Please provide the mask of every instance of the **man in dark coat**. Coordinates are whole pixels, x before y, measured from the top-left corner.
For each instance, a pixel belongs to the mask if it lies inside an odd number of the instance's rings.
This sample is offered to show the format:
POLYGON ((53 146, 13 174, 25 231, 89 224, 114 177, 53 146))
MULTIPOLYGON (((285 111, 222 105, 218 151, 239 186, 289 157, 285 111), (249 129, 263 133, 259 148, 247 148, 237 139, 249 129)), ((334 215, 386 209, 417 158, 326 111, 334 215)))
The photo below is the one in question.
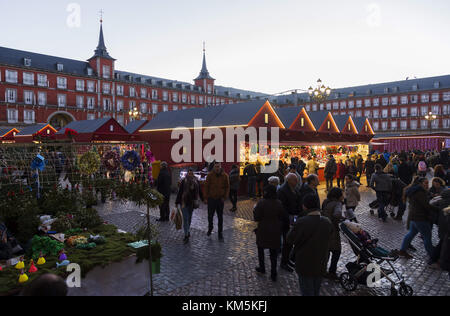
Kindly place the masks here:
POLYGON ((371 155, 368 155, 368 157, 365 163, 364 170, 365 170, 367 183, 367 187, 370 187, 370 181, 372 176, 375 171, 375 161, 373 160, 371 155))
POLYGON ((300 213, 301 201, 299 193, 296 188, 298 181, 298 177, 294 173, 290 173, 286 176, 286 180, 285 182, 278 191, 278 198, 281 202, 283 206, 285 212, 289 217, 289 222, 284 224, 282 228, 282 237, 283 242, 281 263, 280 267, 284 270, 289 272, 293 272, 293 269, 289 265, 289 256, 292 249, 292 244, 287 243, 287 234, 290 228, 290 224, 294 223, 296 217, 298 217, 300 213))
POLYGON ((333 180, 336 174, 337 170, 337 165, 333 155, 330 155, 330 157, 325 166, 324 173, 326 181, 326 188, 328 192, 333 186, 333 180))
POLYGON ((385 208, 389 203, 392 187, 392 178, 390 175, 383 172, 383 167, 378 164, 375 167, 375 172, 372 176, 370 183, 370 187, 375 190, 379 206, 378 211, 378 217, 384 221, 382 222, 386 222, 387 216, 386 211, 385 213, 385 208))
MULTIPOLYGON (((310 174, 307 178, 305 182, 302 186, 299 193, 300 193, 300 205, 304 205, 303 199, 308 195, 315 195, 317 198, 318 203, 316 206, 316 208, 320 209, 320 199, 318 193, 317 188, 319 184, 319 180, 318 176, 314 174, 310 174)), ((305 216, 306 214, 303 210, 300 212, 300 216, 305 216)))
POLYGON ((328 249, 333 229, 332 224, 328 218, 321 216, 320 209, 315 207, 320 203, 315 195, 307 195, 304 199, 303 207, 307 215, 297 221, 293 229, 288 236, 288 242, 294 245, 294 251, 296 260, 296 271, 299 277, 300 290, 303 296, 319 296, 322 279, 326 269, 328 258, 328 249))
POLYGON ((167 162, 161 162, 161 167, 159 175, 157 181, 157 191, 164 196, 164 202, 160 206, 160 218, 156 221, 166 222, 164 221, 169 221, 170 207, 170 201, 171 189, 172 179, 168 167, 167 162))
POLYGON ((402 182, 403 182, 408 185, 412 182, 413 174, 414 172, 411 167, 404 158, 401 158, 400 160, 400 164, 398 168, 398 176, 402 182))

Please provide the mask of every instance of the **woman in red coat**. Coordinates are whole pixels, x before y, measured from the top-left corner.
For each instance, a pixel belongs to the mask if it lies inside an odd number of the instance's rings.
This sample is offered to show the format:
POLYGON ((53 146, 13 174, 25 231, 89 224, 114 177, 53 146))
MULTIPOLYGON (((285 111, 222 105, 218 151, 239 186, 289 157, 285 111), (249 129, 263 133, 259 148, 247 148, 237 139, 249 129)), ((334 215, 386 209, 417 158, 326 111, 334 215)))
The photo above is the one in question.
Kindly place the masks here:
POLYGON ((345 184, 346 167, 342 160, 343 159, 340 159, 338 164, 337 165, 337 171, 336 175, 337 181, 337 185, 339 188, 344 188, 345 184), (341 186, 342 184, 342 187, 341 186))

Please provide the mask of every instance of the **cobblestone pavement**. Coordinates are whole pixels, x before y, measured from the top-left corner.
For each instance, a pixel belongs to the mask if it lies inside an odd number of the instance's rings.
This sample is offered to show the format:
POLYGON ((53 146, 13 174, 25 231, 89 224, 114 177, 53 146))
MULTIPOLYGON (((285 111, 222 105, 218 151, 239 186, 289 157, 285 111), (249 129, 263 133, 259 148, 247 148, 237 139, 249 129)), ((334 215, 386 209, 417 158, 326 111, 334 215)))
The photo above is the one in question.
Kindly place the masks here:
MULTIPOLYGON (((163 248, 163 257, 161 263, 161 274, 155 276, 154 282, 156 295, 199 296, 211 295, 218 296, 226 295, 233 296, 299 296, 299 288, 296 274, 280 270, 278 283, 274 283, 266 276, 257 275, 254 270, 257 264, 257 258, 254 229, 256 225, 252 220, 252 212, 255 201, 242 199, 238 204, 239 210, 235 213, 229 212, 230 204, 226 202, 224 220, 224 243, 218 241, 217 234, 207 237, 207 213, 205 204, 194 212, 190 244, 183 245, 183 231, 176 231, 172 223, 158 223, 160 231, 159 239, 163 248)), ((412 260, 398 259, 394 265, 398 272, 403 274, 407 283, 412 286, 416 295, 427 296, 432 295, 450 296, 450 281, 446 272, 429 267, 426 262, 426 256, 421 238, 417 237, 412 244, 418 249, 412 260)), ((388 219, 388 223, 381 223, 376 216, 370 215, 368 205, 375 198, 374 193, 365 187, 361 187, 362 202, 357 210, 358 219, 370 234, 380 239, 379 245, 388 249, 398 249, 406 232, 405 224, 388 219)), ((97 209, 105 221, 116 225, 123 230, 132 232, 145 223, 145 208, 141 209, 131 204, 120 204, 116 202, 109 202, 97 209)), ((337 282, 324 280, 322 288, 322 295, 381 296, 390 294, 390 285, 383 280, 380 288, 371 289, 361 286, 354 292, 346 293, 337 282)), ((345 264, 355 260, 355 256, 343 237, 343 250, 338 269, 338 274, 346 271, 345 264)), ((159 217, 159 210, 151 210, 152 221, 159 217)), ((325 195, 324 187, 319 189, 322 201, 325 195)), ((267 257, 266 265, 271 264, 267 257)))

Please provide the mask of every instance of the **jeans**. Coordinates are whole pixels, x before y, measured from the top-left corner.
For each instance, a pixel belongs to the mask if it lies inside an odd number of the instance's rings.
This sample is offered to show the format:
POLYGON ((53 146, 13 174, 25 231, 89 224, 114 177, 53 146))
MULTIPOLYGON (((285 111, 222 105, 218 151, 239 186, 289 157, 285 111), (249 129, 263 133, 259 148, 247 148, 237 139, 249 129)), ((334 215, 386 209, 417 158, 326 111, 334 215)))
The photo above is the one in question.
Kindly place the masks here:
POLYGON ((254 198, 255 197, 256 183, 256 177, 254 176, 249 176, 248 179, 248 195, 250 198, 254 198))
POLYGON ((337 178, 337 187, 340 188, 344 188, 345 186, 345 179, 337 178), (342 187, 341 185, 342 183, 342 187))
POLYGON ((329 273, 336 273, 337 269, 337 265, 339 261, 341 253, 342 252, 339 250, 334 251, 333 249, 331 252, 330 250, 331 257, 331 261, 329 269, 329 273))
POLYGON ((385 211, 385 207, 387 206, 388 202, 388 192, 383 192, 377 191, 376 194, 377 199, 379 204, 378 213, 378 217, 382 219, 388 218, 387 217, 387 215, 385 211))
POLYGON ((300 289, 302 296, 319 296, 320 294, 320 290, 322 279, 321 277, 311 277, 299 275, 299 279, 300 289))
POLYGON ((326 180, 326 186, 327 190, 330 190, 333 186, 333 177, 327 177, 326 180))
MULTIPOLYGON (((271 274, 274 275, 278 274, 277 273, 277 249, 269 249, 270 251, 271 270, 271 274)), ((264 269, 265 272, 265 255, 264 250, 266 249, 258 247, 258 254, 259 264, 260 268, 264 269)))
POLYGON ((209 198, 208 201, 208 217, 209 231, 213 231, 213 221, 215 213, 217 213, 218 221, 218 233, 222 235, 223 229, 223 217, 224 203, 222 199, 215 199, 209 198))
POLYGON ((190 229, 192 220, 193 208, 194 207, 189 207, 185 206, 187 207, 182 208, 183 221, 183 225, 185 236, 191 235, 190 234, 190 229))
POLYGON ((233 208, 237 208, 238 191, 233 189, 230 189, 230 192, 229 197, 232 204, 233 208))
POLYGON ((402 251, 406 251, 417 234, 420 233, 423 237, 424 246, 426 251, 430 258, 434 257, 433 256, 434 248, 432 242, 432 224, 428 222, 420 222, 410 221, 410 229, 408 233, 404 238, 401 249, 402 251))
POLYGON ((165 196, 163 204, 161 204, 159 208, 160 208, 160 218, 164 220, 169 220, 170 208, 169 206, 170 202, 170 198, 171 197, 167 198, 165 196))

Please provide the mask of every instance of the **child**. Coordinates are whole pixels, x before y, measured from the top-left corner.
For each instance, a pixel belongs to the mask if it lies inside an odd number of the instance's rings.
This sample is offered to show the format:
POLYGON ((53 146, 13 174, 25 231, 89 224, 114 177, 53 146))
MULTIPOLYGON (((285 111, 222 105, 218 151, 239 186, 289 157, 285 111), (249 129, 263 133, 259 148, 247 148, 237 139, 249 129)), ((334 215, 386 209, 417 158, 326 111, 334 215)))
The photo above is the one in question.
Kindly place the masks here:
POLYGON ((355 210, 359 203, 361 199, 359 191, 360 184, 355 181, 354 177, 350 174, 345 176, 345 201, 346 209, 345 214, 347 219, 354 222, 358 222, 355 215, 355 210))
POLYGON ((369 233, 365 231, 362 229, 360 224, 354 223, 347 220, 348 221, 345 221, 346 226, 356 235, 363 245, 366 248, 371 250, 373 254, 383 257, 384 256, 391 256, 391 252, 378 246, 377 243, 378 243, 378 239, 372 239, 369 233))

